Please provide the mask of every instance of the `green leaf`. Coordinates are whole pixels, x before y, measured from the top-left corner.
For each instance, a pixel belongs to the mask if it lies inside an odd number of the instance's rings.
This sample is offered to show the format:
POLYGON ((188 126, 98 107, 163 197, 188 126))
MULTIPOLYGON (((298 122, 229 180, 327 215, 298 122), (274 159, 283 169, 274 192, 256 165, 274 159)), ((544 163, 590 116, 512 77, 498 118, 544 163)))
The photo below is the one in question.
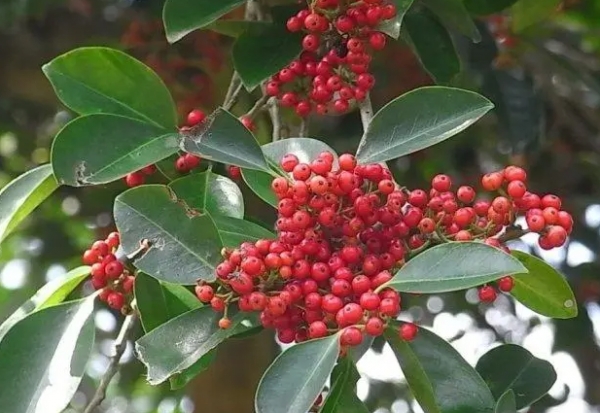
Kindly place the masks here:
POLYGON ((5 412, 18 413, 38 412, 51 413, 60 413, 66 408, 77 389, 85 372, 85 368, 94 344, 95 327, 92 315, 94 307, 95 294, 83 300, 57 305, 34 313, 15 324, 0 343, 0 380, 3 384, 0 388, 0 405, 5 412))
POLYGON ((356 384, 360 376, 352 359, 348 357, 342 357, 339 361, 332 374, 331 383, 332 381, 331 389, 319 413, 369 413, 369 411, 362 401, 357 397, 356 390, 356 384))
POLYGON ((511 6, 519 0, 464 0, 464 4, 467 10, 473 15, 482 16, 494 14, 502 11, 506 9, 511 6))
POLYGON ((465 7, 462 0, 424 0, 424 2, 428 8, 434 12, 444 23, 470 38, 475 42, 481 41, 481 35, 469 13, 465 7))
POLYGON ((499 249, 480 242, 449 242, 428 249, 414 257, 404 265, 386 285, 401 292, 420 293, 438 293, 462 290, 482 285, 508 275, 527 272, 527 268, 515 258, 499 249))
POLYGON ((84 47, 69 52, 60 56, 43 66, 42 70, 51 83, 58 97, 67 107, 80 114, 89 114, 104 113, 120 115, 144 121, 157 127, 168 128, 175 128, 177 124, 177 117, 174 102, 167 88, 158 75, 141 62, 118 50, 102 47, 84 47))
POLYGON ((256 413, 306 413, 314 403, 327 381, 335 366, 340 351, 339 334, 335 334, 324 338, 303 342, 292 347, 280 354, 265 372, 258 386, 255 402, 256 413))
POLYGON ((183 133, 183 149, 187 152, 198 155, 205 159, 257 170, 270 170, 258 143, 253 135, 233 114, 222 108, 217 108, 201 125, 183 133))
POLYGON ((510 293, 514 298, 527 307, 536 312, 542 315, 554 318, 565 319, 576 317, 578 313, 578 309, 574 294, 565 278, 551 266, 542 260, 529 254, 518 251, 513 251, 512 255, 516 257, 529 270, 529 274, 513 276, 514 286, 510 293))
POLYGON ((223 216, 214 215, 213 219, 223 242, 223 246, 231 248, 237 247, 242 243, 248 241, 252 242, 261 239, 274 239, 276 234, 259 225, 249 221, 223 216))
POLYGON ((426 9, 416 12, 410 12, 405 16, 404 23, 405 30, 402 31, 402 35, 420 61, 422 66, 430 75, 435 82, 439 84, 449 84, 461 70, 461 64, 458 55, 451 37, 446 27, 442 25, 433 13, 426 9))
POLYGON ((286 27, 285 19, 268 25, 259 25, 251 26, 239 36, 233 46, 232 53, 234 67, 239 75, 244 85, 248 90, 252 90, 262 82, 289 64, 302 50, 302 34, 289 32, 286 27))
POLYGON ((31 170, 21 175, 0 189, 0 243, 39 205, 59 186, 54 178, 51 165, 47 164, 31 170))
POLYGON ((153 385, 160 384, 172 376, 179 373, 195 364, 199 359, 207 354, 234 333, 241 332, 238 328, 240 324, 250 329, 256 324, 256 314, 239 313, 231 318, 232 325, 228 330, 223 330, 218 327, 218 320, 224 315, 214 311, 209 305, 185 313, 161 325, 138 340, 135 346, 139 358, 146 366, 148 370, 147 381, 153 385))
POLYGON ((494 413, 516 413, 516 404, 515 395, 512 390, 508 390, 499 398, 496 404, 495 408, 494 413))
POLYGON ((243 196, 237 184, 228 178, 214 173, 210 170, 201 173, 189 175, 171 182, 169 186, 179 198, 185 201, 188 206, 215 215, 223 215, 242 219, 244 216, 244 203, 243 196))
POLYGON ((415 398, 426 413, 480 413, 493 410, 495 402, 493 396, 483 380, 478 374, 449 343, 428 330, 421 328, 413 341, 407 342, 400 339, 398 335, 398 323, 393 324, 385 330, 385 338, 396 355, 409 386, 415 398))
POLYGON ((265 27, 270 25, 270 23, 259 21, 235 20, 217 20, 206 27, 215 32, 231 37, 236 38, 246 31, 251 27, 265 27))
MULTIPOLYGON (((135 295, 142 324, 145 332, 147 333, 174 318, 191 310, 199 309, 202 305, 195 295, 183 286, 159 281, 144 273, 140 273, 136 276, 135 285, 135 295)), ((180 373, 170 378, 171 390, 182 388, 203 371, 213 362, 216 356, 216 349, 206 354, 189 367, 180 373)))
POLYGON ((177 134, 162 128, 139 120, 111 114, 93 114, 77 118, 67 124, 57 135, 52 145, 51 160, 55 176, 60 183, 72 186, 82 186, 102 184, 114 181, 177 152, 177 134))
MULTIPOLYGON (((337 163, 337 156, 332 148, 323 142, 315 139, 307 138, 290 138, 269 143, 262 146, 263 153, 274 163, 278 164, 286 154, 295 154, 301 162, 309 163, 316 159, 321 152, 327 151, 333 153, 337 163)), ((266 202, 273 206, 277 206, 278 200, 271 188, 273 177, 269 174, 264 172, 242 169, 242 176, 247 185, 252 189, 254 193, 266 202)))
POLYGON ((512 30, 516 33, 520 32, 532 26, 545 20, 558 11, 561 0, 519 0, 511 7, 512 26, 512 30))
POLYGON ((423 87, 409 92, 393 100, 376 113, 360 143, 357 153, 357 157, 361 163, 370 163, 386 161, 418 151, 443 141, 464 130, 490 110, 494 106, 491 102, 479 94, 465 90, 453 88, 435 86, 433 87, 423 87))
POLYGON ((171 390, 176 390, 184 388, 190 382, 201 373, 206 370, 213 363, 216 358, 217 352, 216 348, 207 353, 195 362, 194 364, 183 371, 174 375, 169 379, 170 385, 171 390))
POLYGON ((393 0, 393 2, 396 7, 396 16, 389 20, 383 22, 378 25, 377 29, 395 39, 399 38, 404 17, 406 13, 410 8, 415 0, 393 0))
POLYGON ((163 20, 165 28, 167 40, 171 43, 176 42, 188 34, 195 30, 206 26, 246 2, 246 0, 230 0, 208 1, 186 0, 167 0, 164 5, 163 12, 163 20))
POLYGON ((184 286, 162 282, 144 273, 139 273, 136 277, 134 290, 141 321, 145 332, 147 333, 174 318, 188 311, 201 307, 200 301, 189 291, 184 286))
POLYGON ((67 297, 90 273, 90 267, 86 266, 81 266, 70 271, 63 276, 49 282, 42 287, 30 298, 23 304, 0 325, 0 341, 4 337, 11 327, 31 313, 63 302, 67 297))
POLYGON ((506 392, 510 390, 514 391, 517 410, 532 404, 548 392, 556 380, 557 376, 553 366, 547 361, 535 357, 527 350, 517 345, 507 344, 492 349, 482 356, 476 365, 476 369, 486 382, 495 398, 499 398, 506 392))
POLYGON ((147 239, 150 243, 150 248, 138 258, 134 259, 134 263, 137 268, 160 280, 180 284, 194 284, 199 279, 210 281, 215 279, 214 270, 221 260, 220 252, 222 243, 214 223, 208 214, 202 214, 190 208, 177 198, 168 187, 161 185, 145 185, 128 190, 116 198, 114 208, 115 221, 121 236, 122 248, 127 255, 139 249, 141 241, 147 239))

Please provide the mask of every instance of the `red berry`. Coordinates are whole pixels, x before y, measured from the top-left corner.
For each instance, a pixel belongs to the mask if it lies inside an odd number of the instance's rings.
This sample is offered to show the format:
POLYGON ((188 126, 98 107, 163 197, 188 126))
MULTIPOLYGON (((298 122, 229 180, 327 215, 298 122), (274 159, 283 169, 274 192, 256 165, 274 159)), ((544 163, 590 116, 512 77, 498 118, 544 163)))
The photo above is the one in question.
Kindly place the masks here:
POLYGON ((452 185, 452 182, 449 176, 443 174, 439 174, 434 177, 432 181, 432 188, 437 191, 440 192, 445 192, 449 191, 452 185))
POLYGON ((221 318, 218 323, 220 329, 227 329, 231 327, 232 323, 230 319, 223 317, 225 318, 221 318))
POLYGON ((462 186, 458 188, 457 193, 457 197, 460 202, 467 203, 467 204, 473 202, 475 198, 476 194, 475 190, 472 187, 468 186, 462 186))
POLYGON ((248 130, 253 131, 256 129, 256 125, 255 124, 251 118, 247 116, 243 116, 239 118, 241 122, 248 130))
POLYGON ((560 198, 559 197, 555 195, 549 194, 550 195, 545 195, 541 200, 542 207, 545 208, 551 207, 560 210, 561 206, 562 203, 560 198))
POLYGON ((324 322, 320 321, 315 321, 311 323, 310 322, 308 333, 310 338, 313 339, 324 337, 327 335, 327 326, 324 322))
POLYGON ((501 187, 503 179, 503 174, 498 172, 496 172, 487 174, 482 177, 482 184, 483 188, 487 191, 496 191, 501 187))
POLYGON ((118 278, 123 272, 124 268, 123 264, 119 261, 117 259, 106 264, 105 269, 106 276, 109 278, 118 278))
POLYGON ((376 337, 382 335, 384 331, 385 326, 383 321, 378 317, 372 317, 367 320, 367 321, 365 325, 365 332, 370 335, 376 337))
POLYGON ((201 286, 196 286, 195 288, 195 292, 197 297, 201 302, 206 303, 210 303, 214 296, 214 291, 212 287, 208 285, 203 285, 201 286))
POLYGON ((362 332, 358 328, 354 327, 348 327, 344 329, 340 338, 341 345, 356 346, 360 345, 363 339, 362 332))
POLYGON ((114 309, 119 310, 124 306, 125 300, 123 294, 122 294, 118 292, 112 292, 108 294, 107 299, 107 303, 110 307, 114 309))
POLYGON ((364 292, 360 297, 360 306, 365 310, 370 311, 374 311, 378 309, 381 301, 380 297, 376 293, 372 292, 364 292))
POLYGON ((567 237, 567 231, 561 226, 554 225, 550 227, 547 232, 546 236, 550 244, 554 247, 559 247, 565 244, 567 237))
POLYGON ((540 232, 545 228, 546 224, 545 220, 543 216, 538 214, 533 214, 529 215, 529 213, 526 217, 526 222, 529 229, 534 232, 540 232))
POLYGON ((400 326, 400 327, 398 332, 401 339, 405 341, 413 341, 416 336, 418 332, 418 328, 415 324, 411 323, 405 323, 400 326))
POLYGON ((222 298, 218 297, 213 297, 210 302, 210 304, 214 311, 220 312, 224 311, 225 307, 225 303, 222 298))
POLYGON ((239 180, 241 177, 241 170, 238 166, 232 165, 228 165, 227 168, 228 173, 231 179, 235 180, 239 180))
POLYGON ((480 301, 490 303, 496 300, 497 296, 497 293, 495 289, 491 286, 484 286, 479 288, 478 293, 478 294, 480 301))
POLYGON ((514 181, 518 181, 525 182, 527 177, 526 171, 521 168, 516 166, 507 166, 504 170, 504 177, 507 181, 511 182, 514 181))
POLYGON ((510 197, 515 199, 519 199, 523 197, 526 193, 527 189, 525 185, 522 181, 516 180, 510 181, 507 187, 507 192, 510 197))
POLYGON ((91 250, 86 250, 83 255, 82 259, 84 264, 87 265, 91 265, 97 262, 99 258, 99 255, 97 251, 91 250))
POLYGON ((504 292, 510 292, 512 289, 514 285, 514 281, 512 277, 508 276, 502 278, 498 280, 497 284, 499 289, 504 292))
POLYGON ((187 122, 188 126, 193 126, 197 125, 202 122, 203 122, 206 117, 205 113, 199 109, 195 109, 188 113, 187 118, 187 122))

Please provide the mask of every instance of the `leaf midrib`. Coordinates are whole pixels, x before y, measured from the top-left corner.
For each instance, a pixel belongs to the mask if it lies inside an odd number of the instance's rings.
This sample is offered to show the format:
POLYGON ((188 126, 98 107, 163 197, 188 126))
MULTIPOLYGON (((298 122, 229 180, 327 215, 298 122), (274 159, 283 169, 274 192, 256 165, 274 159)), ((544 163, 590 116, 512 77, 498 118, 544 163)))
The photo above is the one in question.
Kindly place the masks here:
MULTIPOLYGON (((116 164, 129 157, 131 154, 152 144, 159 140, 164 139, 173 135, 173 133, 166 133, 148 141, 143 144, 139 146, 134 150, 130 151, 99 169, 94 173, 86 176, 86 183, 89 178, 92 178, 111 168, 116 164)), ((176 152, 178 150, 174 147, 171 154, 176 152)), ((166 157, 170 155, 166 155, 166 157)))
MULTIPOLYGON (((439 123, 434 127, 425 128, 422 132, 395 145, 386 148, 379 151, 373 152, 370 155, 366 160, 362 158, 362 162, 367 162, 371 159, 375 158, 378 156, 387 152, 392 148, 398 148, 396 147, 407 145, 413 141, 417 139, 427 135, 433 130, 437 128, 442 127, 455 122, 457 119, 461 119, 470 117, 473 113, 486 112, 494 106, 488 104, 480 108, 466 112, 459 117, 455 117, 449 120, 439 123)), ((443 135, 448 132, 443 133, 435 135, 436 137, 443 135)), ((366 138, 371 134, 368 134, 364 137, 366 138)), ((399 156, 404 156, 404 154, 399 156)))
MULTIPOLYGON (((296 393, 292 400, 290 407, 296 407, 299 397, 304 391, 307 385, 316 374, 319 369, 317 368, 313 368, 309 375, 308 375, 299 389, 296 393)), ((337 343, 338 337, 336 336, 327 347, 327 349, 314 365, 320 366, 323 361, 328 357, 331 350, 337 343)))

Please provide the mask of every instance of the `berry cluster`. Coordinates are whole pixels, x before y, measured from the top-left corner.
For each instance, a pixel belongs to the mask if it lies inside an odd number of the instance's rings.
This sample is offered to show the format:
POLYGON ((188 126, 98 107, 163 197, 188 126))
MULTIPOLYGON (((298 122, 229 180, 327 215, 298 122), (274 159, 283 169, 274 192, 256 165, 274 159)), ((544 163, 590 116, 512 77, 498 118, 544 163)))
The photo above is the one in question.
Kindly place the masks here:
POLYGON ((283 106, 293 108, 299 116, 304 117, 314 110, 319 114, 326 114, 331 103, 335 112, 343 113, 348 110, 352 101, 362 101, 376 81, 368 69, 372 58, 372 52, 383 49, 386 43, 386 35, 377 29, 381 23, 396 16, 396 6, 387 0, 313 0, 309 8, 301 10, 287 21, 287 29, 292 32, 307 32, 302 41, 303 52, 299 59, 295 60, 270 79, 266 86, 266 94, 278 97, 283 106))
POLYGON ((120 243, 120 237, 118 232, 111 232, 105 240, 98 240, 94 242, 90 248, 84 252, 82 259, 84 264, 91 266, 91 282, 94 289, 101 290, 99 298, 113 308, 124 312, 128 311, 127 303, 132 294, 134 283, 134 277, 116 256, 115 253, 120 243))
MULTIPOLYGON (((498 195, 491 200, 476 200, 476 191, 470 186, 461 186, 453 193, 451 179, 446 175, 436 175, 429 192, 396 187, 389 170, 378 164, 358 165, 351 154, 339 156, 339 168, 334 170, 334 155, 325 151, 309 164, 300 162, 295 155, 286 155, 281 162, 281 168, 287 175, 273 179, 272 188, 278 199, 277 239, 243 243, 239 248, 223 251, 224 261, 216 268, 217 282, 199 283, 195 290, 198 298, 224 314, 218 325, 223 328, 231 326, 227 314, 230 304, 236 302, 241 311, 258 311, 263 326, 276 329, 279 340, 284 343, 322 337, 341 330, 342 345, 359 345, 365 335, 380 336, 390 320, 396 318, 401 308, 401 295, 384 286, 405 262, 429 246, 445 242, 479 240, 508 251, 504 243, 527 232, 515 225, 516 216, 525 213, 528 220, 537 224, 529 230, 541 233, 539 244, 544 248, 562 246, 572 226, 570 214, 560 210, 560 199, 553 195, 539 196, 527 191, 525 170, 514 166, 483 176, 483 188, 498 195)), ((409 322, 399 329, 399 336, 408 341, 417 335, 417 327, 409 322)), ((497 291, 489 285, 480 290, 481 301, 494 301, 497 291)), ((514 282, 509 276, 497 282, 500 291, 510 291, 514 282)))

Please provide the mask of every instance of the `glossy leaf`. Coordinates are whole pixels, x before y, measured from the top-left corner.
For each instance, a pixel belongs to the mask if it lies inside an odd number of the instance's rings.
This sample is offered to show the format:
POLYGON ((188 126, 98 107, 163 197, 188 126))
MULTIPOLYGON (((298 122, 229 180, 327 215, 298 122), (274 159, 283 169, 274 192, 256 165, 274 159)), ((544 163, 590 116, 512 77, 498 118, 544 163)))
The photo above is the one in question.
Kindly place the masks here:
POLYGON ((42 287, 30 298, 23 304, 0 325, 0 341, 4 337, 11 327, 31 313, 63 302, 67 297, 90 273, 90 267, 86 266, 81 266, 70 271, 66 274, 49 282, 42 287))
POLYGON ((551 266, 542 260, 531 255, 518 251, 513 251, 512 254, 529 270, 529 274, 519 275, 514 276, 514 286, 511 291, 511 295, 525 306, 542 315, 554 318, 565 319, 576 317, 578 313, 578 309, 574 294, 564 276, 551 266))
POLYGON ((362 401, 358 397, 356 393, 356 384, 360 376, 353 361, 348 357, 342 357, 332 372, 331 384, 331 388, 319 413, 369 413, 369 411, 362 401))
POLYGON ((413 4, 414 0, 393 0, 393 2, 396 7, 396 13, 395 17, 389 20, 384 21, 377 26, 377 29, 395 39, 399 38, 404 17, 407 12, 413 4))
POLYGON ((498 400, 495 407, 494 413, 516 413, 516 404, 515 395, 512 390, 509 390, 503 394, 498 400))
POLYGON ((196 363, 199 359, 207 354, 235 332, 239 332, 236 328, 240 324, 249 328, 253 328, 253 320, 245 319, 250 316, 246 313, 239 313, 232 317, 232 325, 228 330, 223 330, 218 327, 218 320, 224 315, 214 311, 209 305, 185 313, 161 325, 138 340, 135 347, 139 358, 146 366, 148 370, 147 381, 153 385, 160 384, 170 377, 183 371, 196 363))
POLYGON ((407 93, 393 100, 376 113, 365 134, 358 148, 357 157, 361 163, 370 163, 386 161, 409 154, 439 143, 459 133, 475 122, 494 106, 491 102, 479 94, 469 91, 454 88, 440 87, 423 87, 407 93))
POLYGON ((249 221, 223 216, 214 215, 213 219, 221 237, 224 246, 230 248, 237 247, 242 243, 248 241, 252 242, 261 239, 274 239, 276 234, 259 225, 249 221))
POLYGON ((102 47, 84 47, 65 53, 42 67, 44 73, 51 83, 59 99, 72 110, 82 115, 102 113, 120 115, 140 120, 158 127, 173 129, 177 126, 177 117, 173 100, 167 88, 158 75, 141 62, 118 50, 102 47))
POLYGON ((217 353, 217 349, 215 348, 207 353, 195 362, 194 364, 183 371, 174 375, 169 379, 170 385, 171 390, 176 390, 184 388, 188 384, 196 377, 205 370, 215 361, 217 353))
POLYGON ((252 134, 233 114, 222 108, 217 108, 201 125, 182 134, 183 138, 182 147, 186 152, 198 155, 206 159, 251 169, 265 170, 269 169, 266 161, 258 143, 252 134))
POLYGON ((511 6, 519 0, 464 0, 464 4, 466 8, 471 14, 481 16, 489 15, 497 13, 506 9, 511 6))
POLYGON ((410 12, 406 14, 404 21, 404 26, 405 30, 402 33, 403 37, 407 42, 421 63, 423 67, 436 83, 441 84, 449 84, 461 70, 461 64, 452 39, 446 28, 441 23, 433 13, 426 9, 416 12, 410 12))
MULTIPOLYGON (((321 152, 327 151, 334 154, 335 161, 337 166, 337 156, 332 148, 323 142, 316 139, 308 138, 289 138, 263 145, 262 149, 265 155, 275 163, 278 164, 286 154, 293 154, 297 156, 300 162, 309 163, 316 159, 321 152)), ((273 178, 270 174, 263 172, 242 169, 242 176, 247 185, 263 200, 273 206, 277 206, 278 202, 277 198, 271 188, 273 178)))
POLYGON ((281 353, 266 370, 258 386, 255 402, 256 413, 306 413, 320 394, 336 363, 340 349, 339 333, 325 338, 307 341, 296 345, 281 353))
MULTIPOLYGON (((144 273, 140 273, 136 276, 135 285, 135 296, 140 317, 144 330, 147 333, 174 318, 191 310, 200 308, 202 305, 196 296, 183 286, 159 281, 144 273)), ((216 349, 206 354, 189 367, 178 374, 170 378, 171 389, 178 389, 183 387, 204 370, 214 361, 216 354, 216 349)))
POLYGON ((189 175, 171 182, 169 186, 181 200, 185 201, 189 207, 210 213, 212 215, 223 215, 243 219, 244 215, 244 203, 243 196, 238 185, 230 179, 209 170, 198 174, 189 175))
POLYGON ((168 187, 161 185, 147 185, 130 189, 116 198, 114 208, 115 221, 121 236, 122 247, 127 255, 139 249, 141 241, 147 239, 150 243, 150 248, 133 262, 137 268, 160 280, 178 284, 194 284, 199 279, 210 281, 215 279, 214 268, 221 261, 220 251, 223 246, 217 230, 211 217, 190 208, 180 201, 168 187))
POLYGON ((162 282, 144 273, 139 273, 136 277, 134 290, 141 321, 145 332, 149 332, 170 320, 188 311, 201 307, 200 301, 188 290, 184 286, 162 282))
POLYGON ((482 285, 510 274, 526 273, 527 269, 515 258, 499 249, 480 242, 449 242, 431 248, 417 255, 405 264, 386 285, 401 292, 420 293, 438 293, 462 290, 482 285))
POLYGON ((448 342, 424 328, 420 329, 416 338, 410 342, 402 341, 398 335, 398 325, 394 324, 385 330, 385 337, 397 357, 412 393, 421 406, 425 413, 479 413, 487 411, 492 411, 495 403, 493 396, 483 380, 477 373, 448 342))
POLYGON ((14 413, 60 413, 66 408, 77 389, 85 372, 85 368, 93 347, 95 328, 93 314, 95 294, 83 300, 57 305, 34 313, 15 324, 0 343, 0 359, 2 366, 0 370, 0 404, 2 411, 14 413))
POLYGON ((167 130, 135 119, 109 114, 93 114, 74 119, 59 132, 52 145, 51 162, 57 180, 62 184, 73 186, 84 186, 108 183, 114 181, 177 152, 177 135, 167 130))
POLYGON ((462 0, 424 0, 424 2, 428 8, 434 12, 445 24, 457 30, 477 43, 481 40, 481 35, 469 13, 465 7, 462 0))
POLYGON ((39 205, 59 186, 54 178, 51 165, 46 164, 26 172, 15 179, 0 189, 0 243, 39 205))
POLYGON ((476 369, 486 382, 495 398, 499 398, 506 392, 510 390, 514 391, 517 409, 529 406, 548 392, 556 380, 557 376, 553 366, 547 361, 535 357, 527 350, 517 345, 507 344, 494 348, 481 357, 477 364, 476 369))
POLYGON ((257 25, 251 26, 239 36, 233 46, 232 53, 234 66, 244 85, 248 90, 252 90, 262 82, 289 64, 302 50, 302 34, 288 32, 284 20, 267 25, 257 25))
POLYGON ((512 27, 513 31, 517 33, 523 31, 531 26, 546 20, 553 14, 557 13, 561 0, 519 0, 511 7, 512 27))
POLYGON ((237 20, 217 20, 206 27, 209 29, 220 34, 235 38, 239 37, 243 33, 251 27, 257 26, 265 27, 270 25, 270 23, 259 21, 237 20))
POLYGON ((208 1, 186 0, 167 0, 164 5, 163 12, 163 18, 167 39, 170 43, 174 43, 193 31, 206 26, 246 2, 245 0, 230 0, 208 1))

